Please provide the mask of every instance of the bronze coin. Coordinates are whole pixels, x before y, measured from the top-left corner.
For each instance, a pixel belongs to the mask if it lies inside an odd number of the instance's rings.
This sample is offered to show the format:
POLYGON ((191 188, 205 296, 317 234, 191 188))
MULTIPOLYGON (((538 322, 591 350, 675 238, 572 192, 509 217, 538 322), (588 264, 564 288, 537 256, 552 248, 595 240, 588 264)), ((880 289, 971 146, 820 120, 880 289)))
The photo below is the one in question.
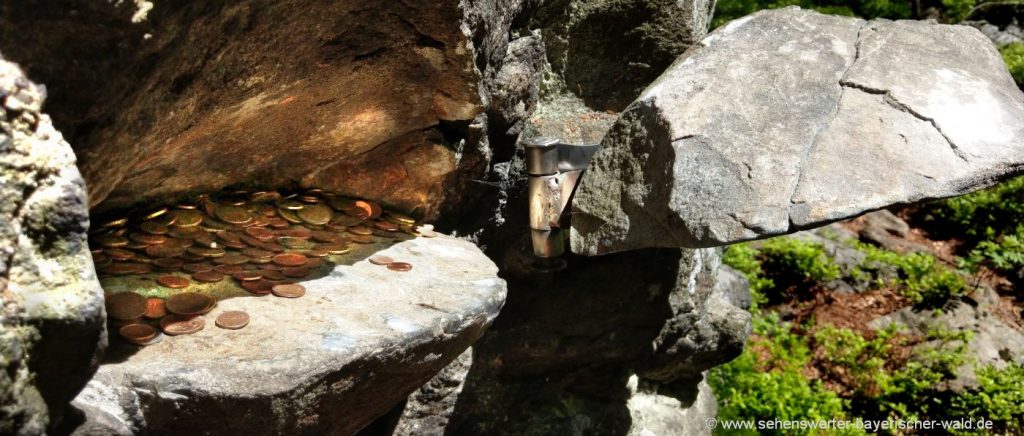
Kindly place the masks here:
POLYGON ((258 212, 263 216, 269 218, 275 217, 277 214, 277 209, 275 206, 268 204, 261 204, 258 209, 258 212))
POLYGON ((215 214, 217 217, 225 222, 233 224, 246 224, 254 219, 253 215, 247 210, 238 206, 220 205, 215 208, 215 214))
POLYGON ((315 231, 310 233, 314 241, 325 243, 334 243, 339 242, 342 238, 342 236, 336 233, 327 231, 315 231))
POLYGON ((121 327, 118 331, 119 335, 128 342, 139 345, 144 345, 157 336, 158 332, 155 328, 147 324, 143 324, 131 324, 121 327))
POLYGON ((177 238, 186 239, 190 240, 196 236, 206 232, 197 226, 189 227, 171 226, 168 231, 168 235, 177 238))
POLYGON ((226 251, 220 248, 196 247, 189 247, 188 252, 196 255, 211 258, 215 258, 223 256, 226 251))
POLYGON ((197 205, 192 203, 182 203, 175 206, 176 208, 181 209, 189 210, 193 210, 197 209, 197 205))
POLYGON ((147 233, 154 235, 163 235, 167 233, 169 229, 166 225, 159 223, 151 221, 147 221, 139 225, 140 230, 147 233))
POLYGON ((259 227, 248 227, 243 231, 249 236, 255 238, 261 241, 266 241, 271 240, 275 238, 274 232, 265 228, 259 227))
POLYGON ((143 317, 150 319, 159 319, 167 315, 166 305, 163 299, 155 297, 151 297, 146 300, 146 310, 143 317))
POLYGON ((123 248, 125 248, 137 250, 143 250, 149 246, 152 244, 150 244, 133 241, 123 248))
POLYGON ((349 215, 340 215, 334 219, 331 223, 341 226, 348 227, 360 224, 364 222, 364 219, 356 217, 349 215))
POLYGON ((332 232, 344 232, 347 230, 347 226, 338 224, 332 222, 325 225, 324 228, 332 232))
POLYGON ((215 325, 221 328, 233 330, 241 329, 248 325, 250 318, 246 312, 240 311, 225 311, 218 316, 215 321, 215 325))
POLYGON ((314 204, 321 202, 319 198, 313 195, 303 195, 299 197, 299 200, 305 203, 314 204))
POLYGON ((265 295, 270 293, 272 288, 274 284, 270 281, 265 279, 258 279, 260 280, 244 281, 240 282, 240 286, 252 293, 259 295, 265 295))
POLYGON ((277 243, 285 247, 295 249, 309 249, 314 247, 316 244, 306 239, 303 239, 285 236, 277 237, 277 243))
POLYGON ((242 254, 252 259, 270 259, 275 255, 272 251, 255 248, 247 248, 242 250, 242 254))
POLYGON ((164 243, 150 246, 145 248, 146 254, 155 258, 161 258, 178 257, 185 253, 186 248, 176 245, 164 243))
POLYGON ((372 256, 368 259, 370 263, 377 265, 383 265, 385 266, 396 262, 390 257, 382 255, 376 255, 372 256))
POLYGON ((161 276, 156 280, 159 285, 169 288, 176 289, 184 288, 189 286, 190 282, 189 280, 183 277, 173 276, 161 276))
POLYGON ((204 215, 200 212, 196 210, 181 209, 174 212, 177 218, 174 224, 175 227, 194 227, 199 225, 204 219, 204 215))
POLYGON ((235 252, 231 252, 224 255, 224 256, 215 259, 212 261, 216 264, 234 265, 238 265, 246 263, 249 261, 249 258, 240 253, 235 252))
POLYGON ((280 218, 271 218, 269 221, 269 226, 278 229, 285 229, 291 224, 287 220, 280 218))
POLYGON ((323 225, 328 223, 332 217, 333 213, 330 208, 322 204, 311 204, 296 212, 296 213, 300 219, 307 223, 315 225, 323 225))
POLYGON ((231 274, 236 279, 240 281, 250 281, 259 280, 263 278, 259 272, 250 270, 239 271, 231 274))
POLYGON ((303 254, 291 252, 287 252, 274 256, 273 262, 279 265, 292 267, 305 265, 308 261, 307 257, 303 254))
POLYGON ((223 273, 211 270, 206 271, 195 272, 191 277, 198 282, 208 283, 212 283, 221 281, 224 277, 223 273))
POLYGON ((165 207, 161 207, 148 212, 148 213, 143 216, 143 220, 147 220, 155 218, 165 214, 169 210, 165 207))
POLYGON ((112 263, 101 268, 101 273, 116 275, 141 274, 146 274, 151 272, 152 270, 150 266, 146 264, 134 263, 112 263))
POLYGON ((213 269, 213 265, 203 262, 201 263, 191 263, 183 265, 182 270, 189 273, 196 273, 210 271, 213 269))
POLYGON ((368 227, 361 225, 349 227, 348 226, 347 231, 355 235, 364 235, 364 236, 372 234, 372 230, 368 227))
POLYGON ((258 270, 259 274, 265 279, 272 280, 283 280, 286 276, 280 271, 264 269, 260 269, 262 270, 258 270))
POLYGON ((169 297, 166 301, 167 310, 172 313, 186 316, 203 314, 212 309, 215 302, 212 298, 204 294, 193 292, 184 292, 169 297))
POLYGON ((383 221, 374 221, 373 226, 378 229, 387 231, 392 232, 399 230, 399 226, 391 222, 383 221))
POLYGON ((302 209, 306 206, 300 202, 293 200, 289 199, 287 200, 283 200, 276 203, 279 209, 287 210, 292 211, 297 211, 302 209))
POLYGON ((310 249, 304 253, 311 258, 321 258, 329 256, 331 254, 329 251, 321 249, 310 249))
POLYGON ((135 253, 124 249, 114 248, 106 249, 105 248, 104 252, 109 258, 119 261, 125 261, 133 259, 135 257, 135 253))
POLYGON ((401 214, 389 211, 385 216, 385 219, 397 224, 411 225, 415 224, 415 219, 406 215, 401 214))
POLYGON ((134 292, 122 292, 120 293, 110 294, 106 295, 105 303, 108 317, 118 320, 130 320, 140 318, 145 314, 147 306, 146 298, 139 294, 134 292))
POLYGON ((214 269, 214 271, 224 274, 232 274, 239 271, 243 271, 243 267, 239 265, 217 265, 214 269))
POLYGON ((301 284, 279 284, 273 286, 271 291, 275 296, 287 298, 297 298, 303 296, 306 290, 301 284))
POLYGON ((280 253, 285 251, 285 248, 281 245, 274 242, 269 242, 265 243, 262 243, 254 247, 258 248, 276 253, 280 253))
POLYGON ((203 317, 199 316, 192 316, 170 315, 160 320, 160 326, 164 333, 172 336, 179 335, 183 335, 195 333, 201 330, 205 327, 205 321, 203 317))
POLYGON ((187 262, 198 263, 207 259, 204 257, 188 253, 185 253, 177 257, 187 262))
POLYGON ((152 264, 156 267, 167 270, 178 270, 184 267, 184 261, 176 258, 157 258, 152 261, 152 264))
POLYGON ((245 225, 248 227, 253 227, 251 226, 260 227, 264 227, 268 226, 270 222, 269 218, 261 214, 255 216, 255 218, 250 222, 245 225))
POLYGON ((373 237, 368 235, 352 235, 351 241, 360 244, 370 244, 374 242, 373 237))
POLYGON ((297 224, 301 224, 303 222, 301 218, 292 210, 284 209, 279 209, 278 212, 283 219, 291 223, 297 224))
POLYGON ((320 246, 319 249, 329 252, 331 254, 338 255, 345 254, 351 251, 350 247, 344 243, 336 243, 334 244, 325 244, 320 246))
POLYGON ((97 245, 108 248, 113 248, 124 247, 128 245, 130 241, 126 238, 113 236, 111 237, 107 237, 101 238, 96 241, 97 245))
POLYGON ((367 217, 371 219, 375 219, 381 216, 382 210, 378 204, 371 202, 363 200, 355 201, 355 206, 365 212, 367 217))
POLYGON ((294 228, 278 231, 277 234, 278 236, 295 238, 300 239, 310 239, 313 233, 309 230, 302 228, 294 228))
POLYGON ((241 243, 241 235, 236 232, 228 230, 220 230, 215 233, 218 239, 224 242, 241 243))
POLYGON ((302 278, 308 276, 311 272, 311 268, 301 267, 286 267, 282 269, 282 272, 285 276, 293 278, 302 278))
POLYGON ((128 220, 127 218, 120 218, 105 223, 100 226, 104 228, 122 227, 127 224, 128 220))
POLYGON ((378 228, 373 228, 372 233, 374 236, 386 238, 395 238, 396 232, 389 231, 377 229, 378 228))
POLYGON ((387 268, 393 271, 404 272, 412 270, 412 265, 410 263, 402 262, 394 262, 387 265, 387 268))

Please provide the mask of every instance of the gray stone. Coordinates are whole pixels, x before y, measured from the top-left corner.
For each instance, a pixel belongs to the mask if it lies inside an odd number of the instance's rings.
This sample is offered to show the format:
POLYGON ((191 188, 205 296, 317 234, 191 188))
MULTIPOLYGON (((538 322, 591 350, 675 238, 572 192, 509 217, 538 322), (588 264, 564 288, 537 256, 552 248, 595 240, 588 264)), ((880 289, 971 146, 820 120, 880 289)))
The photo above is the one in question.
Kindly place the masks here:
POLYGON ((910 227, 905 221, 887 210, 881 210, 866 214, 862 218, 863 227, 858 232, 859 238, 864 241, 873 243, 886 249, 902 253, 911 252, 925 252, 929 250, 925 245, 906 239, 910 234, 910 227))
POLYGON ((472 349, 469 349, 412 394, 409 397, 398 424, 393 432, 394 436, 444 436, 449 421, 454 411, 458 397, 465 385, 465 380, 472 363, 472 349))
POLYGON ((85 384, 95 369, 95 360, 106 344, 102 290, 96 277, 86 239, 89 224, 85 188, 70 147, 41 110, 46 94, 45 88, 29 81, 18 66, 0 58, 0 406, 0 434, 43 434, 60 423, 68 403, 85 384))
POLYGON ((629 436, 669 436, 682 434, 689 435, 709 435, 713 432, 707 427, 707 420, 717 415, 717 405, 715 397, 709 385, 703 380, 698 384, 695 398, 688 400, 681 400, 675 396, 662 394, 648 386, 643 389, 635 391, 628 402, 632 423, 628 433, 629 436))
POLYGON ((420 238, 399 243, 379 253, 414 264, 410 272, 397 273, 363 260, 351 265, 337 265, 327 276, 303 282, 308 291, 304 297, 284 302, 273 297, 224 299, 207 317, 207 327, 194 335, 163 338, 158 344, 110 356, 73 404, 86 412, 88 421, 79 434, 105 428, 108 433, 199 434, 212 429, 233 434, 351 434, 383 415, 469 347, 495 318, 505 299, 505 282, 496 277, 497 269, 472 243, 445 236, 432 239, 420 238), (240 330, 221 330, 212 324, 219 312, 244 309, 251 317, 250 325, 240 330))
POLYGON ((1013 82, 993 45, 974 28, 913 21, 871 21, 824 15, 793 7, 759 12, 721 27, 684 55, 628 107, 606 137, 578 191, 574 203, 572 251, 590 255, 648 247, 707 247, 778 235, 820 225, 891 205, 962 194, 1020 172, 1024 165, 1024 96, 1013 82))

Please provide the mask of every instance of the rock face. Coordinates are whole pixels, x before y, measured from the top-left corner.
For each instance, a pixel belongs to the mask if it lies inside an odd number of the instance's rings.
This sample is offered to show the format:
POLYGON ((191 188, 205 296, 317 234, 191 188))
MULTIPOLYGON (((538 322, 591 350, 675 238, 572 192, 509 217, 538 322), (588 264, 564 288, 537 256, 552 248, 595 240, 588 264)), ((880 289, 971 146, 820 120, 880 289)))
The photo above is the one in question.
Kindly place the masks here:
POLYGON ((649 247, 706 247, 777 235, 823 224, 893 204, 959 195, 1019 172, 1024 168, 1024 95, 1016 87, 992 44, 974 28, 910 21, 863 21, 789 8, 758 13, 723 26, 685 54, 629 106, 605 138, 574 200, 572 251, 589 255, 649 247))
MULTIPOLYGON (((344 191, 433 217, 462 180, 483 169, 478 150, 451 137, 485 110, 488 96, 480 91, 485 72, 499 67, 508 46, 507 30, 519 2, 474 2, 442 1, 384 2, 360 0, 333 2, 248 0, 228 3, 153 2, 146 11, 136 10, 131 2, 14 2, 0 6, 0 47, 55 91, 58 126, 72 137, 90 193, 91 205, 104 210, 195 191, 210 191, 234 184, 280 185, 294 183, 344 191)), ((513 112, 522 93, 494 98, 513 112)), ((515 71, 505 70, 494 80, 515 80, 515 71)), ((516 87, 487 83, 496 92, 516 87)))
POLYGON ((85 384, 95 369, 94 360, 106 345, 102 291, 96 278, 86 238, 89 223, 85 190, 70 147, 41 110, 46 94, 45 88, 30 82, 18 66, 0 58, 0 304, 0 422, 0 434, 40 434, 59 423, 70 400, 85 384))
POLYGON ((73 404, 85 411, 89 421, 77 434, 201 434, 208 431, 238 434, 352 434, 389 410, 468 348, 491 323, 505 300, 505 282, 496 277, 497 269, 473 244, 446 236, 401 242, 379 253, 413 263, 413 270, 400 274, 362 260, 350 266, 337 265, 328 276, 303 283, 308 291, 301 299, 282 301, 273 297, 242 297, 221 301, 208 317, 205 329, 191 336, 165 337, 160 343, 126 353, 113 353, 73 404), (242 330, 217 329, 211 320, 225 310, 245 310, 252 322, 242 330))

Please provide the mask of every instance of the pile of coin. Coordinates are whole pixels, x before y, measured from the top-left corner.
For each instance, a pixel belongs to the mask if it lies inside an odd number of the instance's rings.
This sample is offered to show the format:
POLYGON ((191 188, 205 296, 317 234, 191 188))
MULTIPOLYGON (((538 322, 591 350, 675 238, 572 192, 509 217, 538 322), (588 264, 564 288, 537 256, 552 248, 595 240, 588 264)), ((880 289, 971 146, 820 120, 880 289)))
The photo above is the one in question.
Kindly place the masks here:
MULTIPOLYGON (((306 290, 295 282, 308 276, 331 256, 347 254, 354 244, 370 244, 407 235, 432 237, 436 235, 429 225, 417 227, 414 218, 384 209, 376 202, 340 196, 318 189, 287 193, 275 191, 232 191, 214 195, 200 195, 189 201, 139 211, 101 223, 90 235, 93 258, 101 279, 116 276, 137 276, 173 293, 166 298, 146 297, 132 291, 108 294, 108 313, 114 325, 128 342, 144 345, 160 340, 160 331, 168 335, 187 334, 201 330, 205 324, 201 315, 215 307, 215 299, 194 290, 198 285, 222 282, 229 277, 250 294, 261 296, 270 294, 285 298, 300 298, 306 290), (143 320, 158 323, 158 329, 143 320)), ((248 324, 248 316, 234 315, 216 325, 226 328, 241 328, 248 324)), ((386 266, 395 271, 408 271, 413 267, 409 263, 391 261, 386 266)))

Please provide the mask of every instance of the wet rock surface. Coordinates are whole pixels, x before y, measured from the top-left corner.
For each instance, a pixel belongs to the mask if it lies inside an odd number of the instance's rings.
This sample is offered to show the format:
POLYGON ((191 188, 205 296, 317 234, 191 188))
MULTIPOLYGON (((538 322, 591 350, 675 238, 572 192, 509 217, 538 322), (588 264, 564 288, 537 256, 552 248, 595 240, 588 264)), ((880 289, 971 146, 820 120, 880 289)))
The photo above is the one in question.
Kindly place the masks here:
POLYGON ((788 8, 759 12, 718 29, 682 57, 629 106, 606 137, 578 191, 574 205, 572 250, 582 254, 598 254, 647 247, 681 246, 692 247, 713 246, 793 232, 891 205, 966 193, 1022 171, 1024 96, 1013 82, 991 42, 973 28, 912 21, 865 21, 788 8))
POLYGON ((473 244, 449 237, 403 241, 378 253, 413 264, 413 270, 399 273, 363 260, 349 266, 339 264, 325 277, 302 282, 307 291, 304 297, 286 300, 273 297, 242 297, 223 300, 209 315, 206 327, 194 335, 165 337, 159 343, 138 349, 119 343, 73 405, 84 411, 88 422, 79 428, 78 434, 179 434, 183 432, 352 434, 389 410, 469 347, 495 318, 505 299, 505 282, 496 277, 497 269, 473 244), (227 310, 243 310, 251 316, 250 324, 239 331, 215 328, 211 319, 227 310))
POLYGON ((0 57, 0 405, 0 434, 40 434, 59 424, 70 401, 95 371, 94 361, 106 345, 102 288, 96 278, 85 237, 89 224, 85 189, 70 147, 41 110, 46 94, 46 89, 30 81, 18 66, 0 57))

